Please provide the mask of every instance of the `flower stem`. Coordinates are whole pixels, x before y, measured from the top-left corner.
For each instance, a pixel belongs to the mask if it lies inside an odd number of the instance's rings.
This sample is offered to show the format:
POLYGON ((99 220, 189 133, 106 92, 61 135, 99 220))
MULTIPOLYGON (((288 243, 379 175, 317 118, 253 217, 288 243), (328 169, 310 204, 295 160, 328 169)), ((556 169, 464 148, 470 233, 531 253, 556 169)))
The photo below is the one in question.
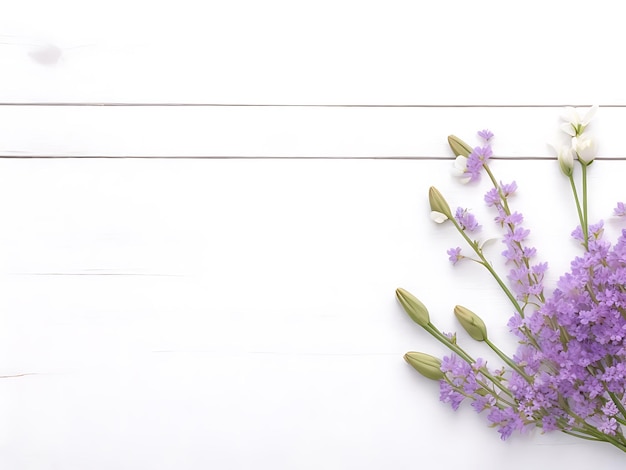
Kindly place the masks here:
MULTIPOLYGON (((451 341, 430 322, 425 326, 422 327, 435 338, 464 360, 471 365, 475 364, 476 361, 464 350, 459 346, 451 341)), ((487 378, 504 393, 513 399, 512 393, 491 374, 486 367, 481 367, 479 370, 481 374, 487 378)))
POLYGON ((507 296, 515 308, 522 318, 525 316, 522 308, 513 294, 487 260, 484 256, 481 249, 478 246, 476 242, 472 241, 454 218, 450 219, 456 228, 476 254, 480 258, 480 262, 490 273, 507 296))
POLYGON ((525 373, 521 367, 517 364, 503 352, 493 343, 487 338, 485 338, 485 342, 502 360, 525 379, 529 384, 533 384, 533 379, 525 373))
POLYGON ((588 209, 587 186, 587 168, 588 164, 581 162, 582 172, 582 187, 583 220, 583 227, 584 245, 586 250, 588 250, 588 240, 589 236, 588 229, 588 209))
POLYGON ((626 419, 626 410, 622 403, 614 392, 608 391, 608 388, 605 382, 602 382, 607 393, 613 402, 616 406, 623 418, 617 417, 619 416, 614 416, 616 420, 622 424, 626 424, 625 417, 626 419))
POLYGON ((574 180, 573 175, 570 175, 569 178, 570 183, 575 201, 581 229, 583 231, 584 241, 584 245, 587 249, 587 236, 588 238, 587 232, 584 227, 585 227, 585 219, 583 215, 583 211, 582 211, 578 194, 574 180))

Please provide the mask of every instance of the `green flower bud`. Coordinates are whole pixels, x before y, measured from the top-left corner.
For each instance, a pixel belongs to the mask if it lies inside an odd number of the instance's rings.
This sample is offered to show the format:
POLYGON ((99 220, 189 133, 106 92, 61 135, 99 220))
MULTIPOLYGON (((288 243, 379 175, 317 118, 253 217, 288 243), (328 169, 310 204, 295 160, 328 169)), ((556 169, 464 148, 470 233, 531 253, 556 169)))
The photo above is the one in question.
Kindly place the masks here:
POLYGON ((433 356, 424 353, 416 352, 409 352, 404 355, 404 359, 424 377, 434 380, 441 380, 444 378, 444 374, 441 370, 441 360, 433 356))
POLYGON ((468 157, 473 150, 470 146, 460 139, 454 135, 450 135, 448 138, 448 142, 450 147, 454 153, 455 156, 461 156, 468 157))
POLYGON ((483 341, 487 339, 487 332, 486 327, 481 318, 467 308, 457 305, 454 309, 454 314, 463 327, 472 338, 478 341, 483 341))
POLYGON ((450 208, 448 204, 440 192, 434 187, 430 187, 429 192, 429 199, 431 211, 437 212, 445 215, 448 219, 452 218, 452 214, 450 208))
POLYGON ((404 309, 411 319, 423 327, 428 325, 430 321, 428 310, 421 301, 407 291, 399 287, 396 291, 396 297, 404 309))

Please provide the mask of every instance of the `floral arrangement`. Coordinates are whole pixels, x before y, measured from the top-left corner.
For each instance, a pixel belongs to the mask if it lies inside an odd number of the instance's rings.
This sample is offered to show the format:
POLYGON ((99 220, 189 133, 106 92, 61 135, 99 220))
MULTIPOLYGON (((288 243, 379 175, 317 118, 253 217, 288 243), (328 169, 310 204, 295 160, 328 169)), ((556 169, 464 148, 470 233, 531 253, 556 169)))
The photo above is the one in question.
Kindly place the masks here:
MULTIPOLYGON (((491 426, 495 427, 504 441, 513 433, 539 428, 544 432, 556 430, 580 438, 608 443, 626 452, 626 439, 622 427, 626 422, 626 229, 613 245, 603 239, 603 221, 590 224, 587 207, 587 172, 596 155, 596 144, 587 127, 598 107, 591 107, 582 116, 576 108, 566 108, 561 135, 563 143, 555 147, 561 171, 570 183, 579 222, 571 236, 581 244, 580 254, 571 262, 570 271, 561 276, 554 291, 549 293, 543 288, 547 263, 535 262, 536 250, 526 244, 529 233, 522 215, 511 208, 510 198, 518 189, 515 182, 503 183, 497 180, 490 167, 493 134, 488 129, 477 133, 483 143, 473 148, 453 135, 447 139, 456 157, 453 170, 463 183, 475 181, 485 174, 493 185, 483 198, 495 214, 495 222, 504 234, 502 239, 505 249, 502 253, 510 270, 503 280, 485 256, 482 243, 474 239, 474 234, 480 227, 474 215, 461 206, 453 211, 441 193, 432 186, 429 192, 431 218, 437 223, 451 225, 459 233, 468 248, 454 247, 447 251, 452 264, 467 260, 475 262, 490 273, 513 306, 508 326, 518 343, 516 352, 509 357, 490 340, 484 321, 467 307, 455 306, 454 315, 472 339, 483 343, 503 361, 499 368, 489 367, 484 359, 472 357, 457 341, 456 334, 441 332, 431 321, 428 310, 414 295, 403 289, 396 289, 397 298, 410 318, 450 350, 451 354, 441 359, 419 352, 408 352, 404 357, 421 375, 440 382, 440 400, 456 409, 467 400, 477 413, 485 413, 491 426)), ((626 204, 618 203, 614 211, 617 216, 626 216, 626 204)))

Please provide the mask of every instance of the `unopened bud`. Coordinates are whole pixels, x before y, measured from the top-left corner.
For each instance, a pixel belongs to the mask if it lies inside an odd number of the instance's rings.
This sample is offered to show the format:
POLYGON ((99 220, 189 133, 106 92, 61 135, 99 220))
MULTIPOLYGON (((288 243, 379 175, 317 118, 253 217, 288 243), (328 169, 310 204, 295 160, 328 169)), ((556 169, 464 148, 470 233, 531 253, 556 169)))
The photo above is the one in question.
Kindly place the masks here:
POLYGON ((454 135, 450 135, 448 138, 448 142, 450 147, 454 153, 455 156, 460 156, 468 157, 470 153, 474 150, 467 144, 463 141, 454 135))
POLYGON ((574 160, 572 150, 570 147, 562 147, 558 153, 558 161, 561 171, 568 177, 572 176, 573 172, 574 164, 574 160))
POLYGON ((577 156, 579 161, 585 165, 591 164, 597 155, 597 146, 595 141, 591 138, 584 134, 582 134, 572 138, 572 147, 577 156))
POLYGON ((399 287, 396 291, 396 297, 410 318, 421 326, 427 326, 430 322, 428 310, 421 301, 407 291, 399 287))
POLYGON ((466 331, 474 340, 483 341, 487 339, 487 332, 486 327, 481 318, 467 308, 457 305, 454 309, 454 313, 456 317, 466 331))
POLYGON ((404 359, 423 376, 433 380, 441 380, 444 378, 444 374, 441 370, 441 360, 433 356, 424 353, 416 352, 409 352, 404 355, 404 359))
POLYGON ((431 211, 437 212, 443 214, 448 218, 452 218, 451 210, 448 204, 440 192, 434 187, 430 187, 429 192, 429 199, 431 211))

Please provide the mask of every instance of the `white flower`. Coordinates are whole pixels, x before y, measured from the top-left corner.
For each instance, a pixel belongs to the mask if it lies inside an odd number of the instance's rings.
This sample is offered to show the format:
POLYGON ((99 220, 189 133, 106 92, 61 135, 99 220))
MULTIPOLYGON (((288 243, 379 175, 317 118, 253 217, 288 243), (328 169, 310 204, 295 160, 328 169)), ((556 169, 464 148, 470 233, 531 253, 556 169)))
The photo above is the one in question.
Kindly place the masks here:
POLYGON ((579 136, 592 119, 597 111, 599 105, 594 105, 588 109, 582 117, 578 114, 578 109, 573 107, 566 107, 561 117, 566 122, 561 125, 561 128, 564 132, 573 137, 579 136))
POLYGON ((559 165, 561 170, 566 176, 570 176, 573 174, 574 160, 574 156, 571 147, 563 146, 558 149, 557 153, 557 157, 559 165))
POLYGON ((435 222, 439 224, 440 224, 448 220, 448 217, 444 214, 440 212, 436 211, 432 211, 430 214, 431 219, 435 222))
POLYGON ((597 154, 597 146, 595 140, 590 137, 586 134, 582 134, 572 138, 572 148, 575 153, 580 161, 584 164, 588 164, 593 161, 597 154))
POLYGON ((454 176, 459 178, 459 180, 462 184, 466 184, 471 180, 471 176, 466 174, 467 164, 468 158, 464 156, 458 155, 455 160, 451 172, 454 176))

